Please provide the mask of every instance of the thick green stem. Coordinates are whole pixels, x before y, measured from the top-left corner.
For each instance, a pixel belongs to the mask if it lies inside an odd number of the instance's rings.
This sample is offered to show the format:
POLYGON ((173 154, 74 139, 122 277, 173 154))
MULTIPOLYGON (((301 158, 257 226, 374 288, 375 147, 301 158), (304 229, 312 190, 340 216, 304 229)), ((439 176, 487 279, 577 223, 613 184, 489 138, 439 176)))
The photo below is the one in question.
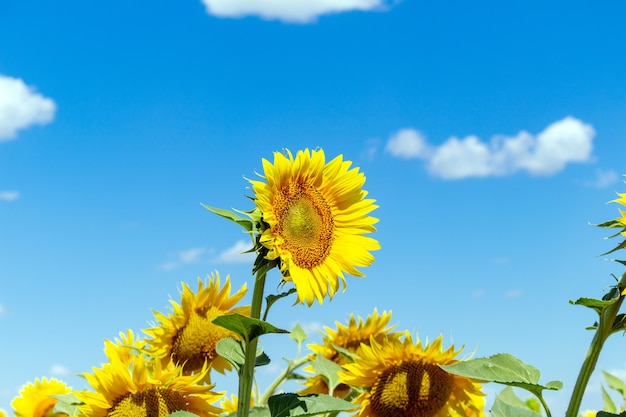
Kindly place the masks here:
POLYGON ((619 291, 619 299, 614 303, 610 305, 601 313, 597 329, 581 368, 571 396, 569 405, 565 417, 577 417, 585 390, 599 358, 600 353, 606 340, 612 333, 613 324, 622 304, 624 297, 621 293, 626 287, 626 271, 620 279, 617 286, 617 291, 619 291))
MULTIPOLYGON (((253 381, 254 379, 254 371, 258 339, 256 337, 251 340, 244 341, 245 360, 239 374, 238 405, 237 417, 248 417, 250 409, 250 401, 253 381)), ((263 299, 265 280, 267 272, 267 268, 261 267, 257 272, 254 285, 250 316, 252 318, 259 319, 261 312, 263 299)))

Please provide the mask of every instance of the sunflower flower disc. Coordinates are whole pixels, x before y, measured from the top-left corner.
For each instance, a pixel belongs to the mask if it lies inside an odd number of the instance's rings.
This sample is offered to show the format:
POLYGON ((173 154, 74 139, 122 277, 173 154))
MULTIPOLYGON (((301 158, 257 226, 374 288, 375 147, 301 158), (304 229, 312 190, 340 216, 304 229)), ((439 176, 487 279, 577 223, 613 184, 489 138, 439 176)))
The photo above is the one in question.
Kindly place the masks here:
POLYGON ((143 331, 150 337, 148 352, 166 363, 171 360, 176 364, 183 367, 185 374, 191 374, 202 369, 207 362, 217 371, 223 373, 231 368, 230 364, 216 353, 216 347, 219 340, 228 337, 239 338, 236 334, 220 326, 213 324, 212 320, 219 316, 232 313, 237 313, 249 316, 250 306, 234 307, 246 295, 246 285, 244 284, 239 291, 231 296, 231 290, 230 277, 227 276, 225 283, 221 286, 219 273, 211 276, 206 285, 199 277, 198 282, 198 290, 194 293, 184 282, 182 285, 181 304, 171 300, 173 312, 169 316, 158 312, 154 313, 159 325, 143 331))
POLYGON ((423 345, 419 340, 414 344, 410 334, 406 333, 404 339, 387 339, 380 343, 372 339, 370 346, 362 345, 360 360, 343 365, 344 371, 340 372, 341 382, 353 387, 365 388, 364 392, 354 401, 362 406, 357 417, 483 417, 485 400, 480 385, 477 381, 447 373, 438 366, 459 363, 456 357, 460 351, 455 351, 453 346, 443 350, 441 335, 430 344, 423 345))
POLYGON ((310 305, 316 300, 321 303, 327 294, 331 299, 340 287, 339 280, 346 286, 344 272, 356 276, 364 276, 357 268, 371 265, 374 259, 370 252, 380 248, 380 243, 364 234, 375 231, 374 225, 378 220, 368 214, 377 207, 372 199, 365 199, 367 192, 362 189, 366 177, 355 168, 350 169, 351 162, 343 160, 341 155, 326 164, 324 151, 307 149, 296 154, 275 152, 273 164, 263 159, 264 181, 250 181, 253 186, 256 206, 262 214, 262 220, 267 227, 263 230, 259 241, 268 251, 266 256, 268 260, 278 260, 284 280, 293 282, 297 290, 298 302, 310 305))

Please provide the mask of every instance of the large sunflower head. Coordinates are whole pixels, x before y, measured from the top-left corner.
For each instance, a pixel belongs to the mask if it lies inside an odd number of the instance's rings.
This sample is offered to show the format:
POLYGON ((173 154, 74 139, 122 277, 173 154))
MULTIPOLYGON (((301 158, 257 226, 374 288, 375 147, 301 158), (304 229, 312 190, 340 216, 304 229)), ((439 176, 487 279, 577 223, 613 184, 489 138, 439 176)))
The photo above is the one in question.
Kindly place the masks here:
POLYGON ((212 320, 219 316, 232 313, 237 313, 249 316, 250 306, 234 307, 244 296, 246 292, 246 284, 242 286, 239 291, 231 296, 230 278, 227 276, 225 284, 221 287, 219 274, 215 273, 209 279, 206 285, 199 277, 198 282, 198 289, 195 293, 183 282, 181 305, 171 299, 172 313, 168 315, 157 312, 153 313, 158 322, 156 326, 143 331, 152 338, 148 340, 150 347, 148 351, 154 356, 166 362, 173 360, 175 364, 182 366, 186 374, 190 374, 204 368, 205 361, 214 369, 222 373, 231 369, 231 365, 216 353, 216 346, 219 340, 228 337, 240 339, 235 333, 212 323, 212 320))
MULTIPOLYGON (((390 326, 391 312, 383 312, 381 316, 375 308, 373 313, 367 317, 365 321, 360 317, 351 316, 347 326, 336 321, 337 330, 325 326, 322 344, 311 344, 307 346, 316 354, 341 365, 351 362, 345 351, 360 357, 362 344, 369 346, 372 339, 381 344, 387 338, 398 339, 402 333, 392 332, 396 325, 390 326), (344 352, 339 352, 336 348, 342 348, 344 352)), ((316 374, 305 381, 306 388, 299 393, 304 394, 312 394, 316 393, 329 394, 328 387, 323 377, 316 374)), ((341 384, 334 390, 333 395, 343 397, 348 393, 350 388, 346 384, 341 384)), ((303 370, 311 372, 316 372, 310 364, 303 370)))
POLYGON ((109 361, 100 368, 92 368, 93 374, 86 373, 83 375, 94 391, 77 391, 76 395, 84 404, 79 407, 83 417, 165 417, 176 411, 188 411, 195 414, 210 417, 217 416, 221 410, 211 404, 219 400, 222 395, 211 391, 213 385, 200 384, 210 369, 205 365, 202 370, 193 375, 185 376, 181 367, 175 366, 171 361, 164 365, 158 360, 154 360, 144 354, 139 353, 145 342, 135 339, 129 330, 128 337, 122 336, 122 341, 116 340, 116 343, 108 343, 104 349, 109 361))
POLYGON ((360 387, 366 389, 355 401, 362 406, 357 417, 484 417, 484 395, 478 382, 470 379, 450 374, 438 366, 458 363, 460 350, 456 351, 453 346, 443 350, 441 335, 430 344, 414 343, 410 334, 406 333, 404 340, 389 339, 379 343, 373 340, 370 346, 362 345, 361 358, 356 362, 344 365, 344 371, 340 373, 341 381, 349 386, 360 387))
POLYGON ((51 412, 58 401, 52 395, 68 394, 72 391, 66 384, 53 378, 49 380, 44 377, 41 380, 37 379, 33 383, 29 383, 22 388, 18 397, 14 398, 11 404, 17 417, 65 417, 66 415, 51 412))
POLYGON ((330 298, 339 290, 339 278, 346 285, 344 272, 356 276, 364 276, 357 268, 368 266, 375 260, 370 251, 380 249, 379 242, 364 235, 375 230, 374 225, 378 219, 367 215, 377 207, 372 199, 366 199, 367 192, 362 189, 366 177, 340 155, 327 163, 323 150, 310 150, 298 151, 295 157, 288 150, 286 154, 274 152, 274 162, 263 159, 264 181, 251 181, 254 190, 256 206, 262 214, 262 219, 266 227, 260 238, 260 242, 268 251, 266 258, 270 260, 279 260, 280 269, 286 281, 292 281, 296 288, 299 302, 311 305, 316 298, 321 304, 327 293, 330 298))

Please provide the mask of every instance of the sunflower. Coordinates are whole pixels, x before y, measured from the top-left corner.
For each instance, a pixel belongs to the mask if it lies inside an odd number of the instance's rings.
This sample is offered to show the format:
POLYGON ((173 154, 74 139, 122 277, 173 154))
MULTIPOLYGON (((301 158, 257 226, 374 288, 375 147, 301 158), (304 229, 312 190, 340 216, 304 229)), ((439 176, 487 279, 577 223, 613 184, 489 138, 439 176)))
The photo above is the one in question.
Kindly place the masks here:
POLYGON ((231 369, 231 365, 216 353, 216 346, 219 340, 228 337, 239 339, 236 334, 220 326, 213 324, 212 320, 219 316, 232 313, 237 313, 249 316, 250 306, 232 308, 246 295, 246 284, 242 286, 238 292, 231 296, 230 276, 227 277, 223 287, 220 286, 220 274, 214 273, 206 285, 198 278, 198 289, 195 294, 184 282, 182 286, 182 300, 181 305, 170 299, 173 311, 169 316, 158 312, 154 313, 159 325, 143 331, 150 337, 148 352, 154 356, 166 362, 173 360, 175 364, 183 366, 185 374, 190 374, 203 368, 206 361, 214 369, 222 373, 231 369))
POLYGON ((362 406, 357 417, 465 417, 484 416, 484 395, 478 382, 470 379, 450 374, 437 366, 458 363, 456 357, 461 351, 454 351, 454 345, 443 351, 441 335, 430 344, 423 345, 418 339, 415 345, 410 334, 406 333, 403 340, 389 339, 381 343, 371 339, 371 346, 361 345, 361 358, 357 361, 343 366, 344 371, 340 372, 340 380, 349 386, 362 387, 366 390, 354 401, 362 406))
MULTIPOLYGON (((357 321, 354 315, 351 315, 347 326, 336 321, 337 330, 325 326, 323 338, 323 344, 309 344, 309 348, 314 351, 314 355, 320 355, 340 365, 348 364, 351 360, 343 353, 338 352, 337 347, 357 356, 361 357, 361 344, 370 345, 370 339, 382 344, 385 338, 399 339, 401 333, 391 332, 396 326, 388 326, 391 318, 391 312, 384 311, 380 317, 376 309, 364 322, 360 316, 357 321)), ((307 387, 299 394, 329 394, 328 387, 323 377, 315 374, 304 382, 307 387)), ((341 384, 334 390, 333 395, 343 397, 349 392, 350 388, 346 384, 341 384)), ((302 370, 315 372, 310 364, 302 370)))
POLYGON ((298 302, 311 305, 315 298, 321 304, 327 293, 331 299, 338 290, 340 277, 345 291, 346 283, 344 272, 356 276, 364 276, 357 268, 371 265, 375 258, 369 252, 380 248, 379 242, 363 234, 375 231, 374 224, 379 220, 367 215, 377 207, 372 199, 365 199, 367 192, 362 189, 366 177, 355 168, 350 169, 351 161, 344 161, 341 154, 326 164, 323 150, 306 150, 297 152, 295 158, 289 150, 286 155, 275 151, 273 164, 263 158, 264 182, 251 180, 255 196, 255 203, 262 216, 265 227, 260 237, 260 242, 268 251, 266 256, 268 260, 278 260, 284 280, 293 282, 297 291, 298 302))
POLYGON ((140 352, 145 343, 135 338, 130 330, 125 337, 122 333, 122 341, 116 339, 116 343, 108 343, 105 348, 105 353, 109 361, 100 368, 92 368, 93 374, 85 373, 83 375, 94 391, 81 391, 74 393, 84 404, 80 406, 81 417, 142 417, 153 416, 164 417, 175 411, 187 411, 201 416, 212 417, 217 416, 221 410, 211 404, 220 399, 222 394, 212 392, 213 385, 204 385, 200 383, 209 371, 208 366, 204 366, 202 370, 191 376, 184 376, 182 368, 174 365, 170 360, 165 366, 158 360, 154 360, 140 352))
POLYGON ((38 378, 33 383, 29 383, 22 388, 20 392, 20 396, 15 398, 11 404, 14 410, 16 417, 38 417, 67 416, 64 414, 58 414, 51 412, 58 401, 52 395, 68 394, 72 391, 66 384, 53 378, 47 380, 44 376, 40 382, 38 378))
MULTIPOLYGON (((234 413, 238 412, 238 398, 236 394, 232 394, 230 398, 225 396, 220 403, 220 407, 222 408, 223 414, 227 416, 234 413)), ((253 408, 255 406, 254 399, 254 392, 252 392, 250 403, 250 408, 253 408)))

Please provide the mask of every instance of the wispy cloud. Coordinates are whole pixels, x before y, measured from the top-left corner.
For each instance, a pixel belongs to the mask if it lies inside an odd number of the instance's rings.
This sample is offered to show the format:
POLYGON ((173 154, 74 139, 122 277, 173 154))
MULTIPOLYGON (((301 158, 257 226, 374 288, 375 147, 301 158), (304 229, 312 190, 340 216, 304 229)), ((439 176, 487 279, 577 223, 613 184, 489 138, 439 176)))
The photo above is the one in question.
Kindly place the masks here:
POLYGON ((592 126, 573 117, 569 116, 548 126, 535 136, 523 130, 515 136, 496 135, 488 142, 483 142, 476 136, 470 135, 463 138, 451 137, 439 146, 430 145, 419 131, 412 129, 402 129, 390 137, 386 145, 386 151, 396 158, 425 160, 428 172, 437 177, 445 179, 458 179, 472 177, 504 176, 520 171, 525 171, 533 175, 544 176, 552 175, 564 169, 567 164, 575 162, 587 162, 591 160, 595 131, 592 126))
POLYGON ((172 260, 163 263, 157 266, 157 269, 167 271, 176 269, 186 265, 200 262, 203 255, 209 251, 206 248, 198 247, 179 251, 174 254, 172 260))
POLYGON ((585 182, 585 185, 596 188, 605 188, 617 182, 619 178, 618 174, 612 170, 597 170, 595 174, 595 178, 593 180, 585 182))
POLYGON ((12 202, 13 201, 19 198, 20 194, 16 191, 8 191, 4 190, 6 191, 0 191, 0 201, 12 202))
POLYGON ((5 309, 3 305, 1 303, 0 306, 0 317, 4 315, 6 310, 5 309))
POLYGON ((231 17, 258 16, 264 19, 296 23, 306 23, 314 21, 321 15, 351 11, 356 10, 361 11, 384 10, 388 4, 388 0, 267 0, 261 1, 255 0, 202 0, 209 14, 220 17, 231 17))
POLYGON ((0 75, 0 141, 14 139, 18 130, 23 129, 35 124, 47 124, 53 120, 56 109, 56 105, 52 99, 43 96, 36 92, 34 88, 25 84, 23 80, 16 78, 0 75))
POLYGON ((50 369, 49 373, 54 376, 63 377, 69 376, 73 374, 70 370, 70 369, 62 365, 58 364, 54 364, 50 369))
POLYGON ((523 295, 523 291, 519 289, 513 289, 506 292, 505 295, 508 298, 512 298, 519 297, 523 295))
POLYGON ((242 240, 238 240, 234 245, 220 253, 218 255, 215 259, 216 262, 225 263, 250 263, 254 262, 256 256, 255 253, 243 253, 252 248, 251 242, 242 240))

